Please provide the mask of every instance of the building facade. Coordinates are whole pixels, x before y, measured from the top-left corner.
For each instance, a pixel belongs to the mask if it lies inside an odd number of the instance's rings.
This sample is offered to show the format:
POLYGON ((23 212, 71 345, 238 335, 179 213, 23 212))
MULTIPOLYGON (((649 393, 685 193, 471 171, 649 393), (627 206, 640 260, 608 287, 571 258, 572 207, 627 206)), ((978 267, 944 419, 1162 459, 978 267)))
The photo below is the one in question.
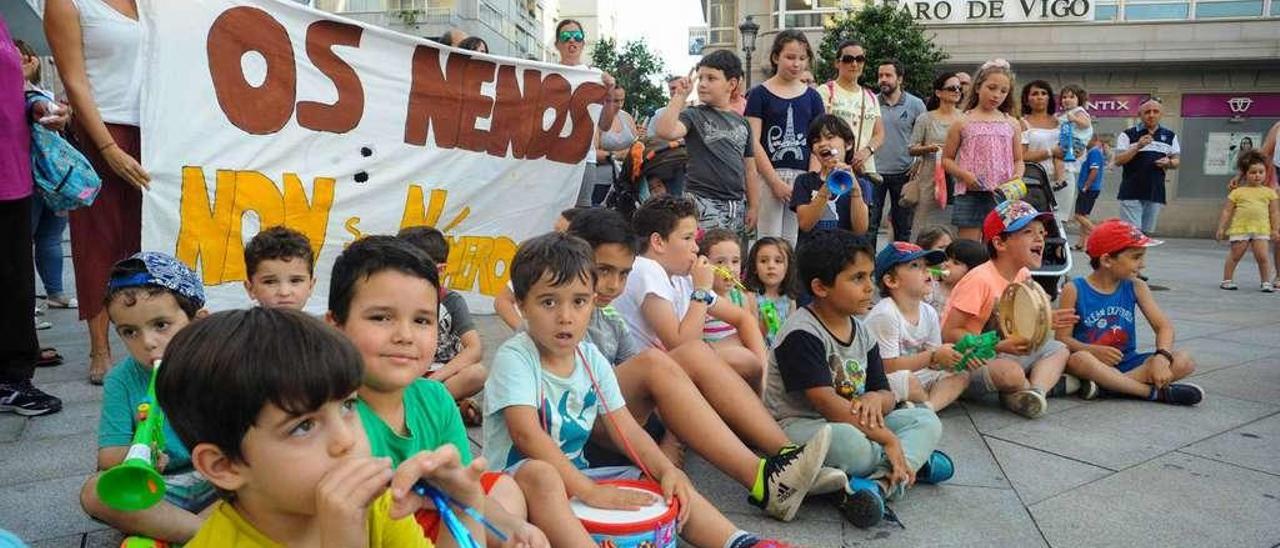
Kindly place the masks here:
POLYGON ((311 0, 314 7, 364 22, 423 37, 434 38, 451 29, 460 29, 470 35, 484 39, 492 53, 505 56, 546 61, 554 59, 549 22, 559 17, 560 4, 559 0, 443 0, 439 1, 415 0, 311 0))
MULTIPOLYGON (((1169 204, 1160 218, 1159 235, 1208 237, 1214 233, 1236 154, 1252 146, 1260 146, 1267 129, 1280 119, 1280 0, 902 0, 897 4, 926 26, 935 43, 951 56, 941 69, 972 71, 985 60, 1001 56, 1013 64, 1019 84, 1043 78, 1057 90, 1064 84, 1079 83, 1090 93, 1089 107, 1098 133, 1110 137, 1137 123, 1137 105, 1153 96, 1164 104, 1164 125, 1177 132, 1182 150, 1181 168, 1170 172, 1167 182, 1169 204)), ((803 29, 815 44, 821 40, 824 24, 844 9, 862 7, 860 0, 703 0, 709 28, 708 49, 730 49, 743 54, 737 26, 748 14, 761 27, 752 61, 753 83, 766 77, 769 45, 780 28, 803 29)), ((1115 195, 1120 179, 1119 169, 1109 170, 1095 216, 1114 216, 1118 210, 1115 195)))

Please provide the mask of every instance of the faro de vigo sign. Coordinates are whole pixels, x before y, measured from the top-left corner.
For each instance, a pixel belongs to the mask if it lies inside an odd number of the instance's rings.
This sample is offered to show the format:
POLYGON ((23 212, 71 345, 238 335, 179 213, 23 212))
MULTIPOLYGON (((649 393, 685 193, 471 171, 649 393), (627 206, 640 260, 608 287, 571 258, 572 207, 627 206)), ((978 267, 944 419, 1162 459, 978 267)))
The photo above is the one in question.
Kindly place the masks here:
POLYGON ((919 22, 925 24, 1000 23, 1093 21, 1094 0, 889 0, 910 15, 919 22))

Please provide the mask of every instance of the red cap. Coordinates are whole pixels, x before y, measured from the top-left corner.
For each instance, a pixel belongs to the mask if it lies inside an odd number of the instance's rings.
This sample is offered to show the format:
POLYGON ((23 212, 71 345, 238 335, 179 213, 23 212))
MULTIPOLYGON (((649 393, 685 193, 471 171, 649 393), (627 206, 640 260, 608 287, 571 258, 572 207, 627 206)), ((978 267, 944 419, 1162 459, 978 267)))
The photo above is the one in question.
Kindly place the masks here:
POLYGON ((1113 218, 1096 225, 1090 233, 1086 243, 1086 252, 1092 258, 1097 258, 1109 254, 1113 255, 1129 248, 1138 247, 1150 247, 1162 244, 1162 241, 1152 239, 1144 234, 1136 227, 1118 218, 1113 218))

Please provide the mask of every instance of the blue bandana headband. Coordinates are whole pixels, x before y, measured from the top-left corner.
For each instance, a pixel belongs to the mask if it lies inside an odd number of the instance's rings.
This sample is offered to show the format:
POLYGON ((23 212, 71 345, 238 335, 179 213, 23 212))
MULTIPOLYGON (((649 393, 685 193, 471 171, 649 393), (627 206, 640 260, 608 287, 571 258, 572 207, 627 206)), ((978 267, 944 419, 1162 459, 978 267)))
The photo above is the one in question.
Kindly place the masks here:
POLYGON ((108 293, 133 287, 156 286, 166 288, 192 301, 199 307, 203 307, 205 303, 203 285, 197 275, 187 266, 171 256, 156 252, 140 252, 127 259, 141 261, 147 271, 110 279, 108 286, 108 293))

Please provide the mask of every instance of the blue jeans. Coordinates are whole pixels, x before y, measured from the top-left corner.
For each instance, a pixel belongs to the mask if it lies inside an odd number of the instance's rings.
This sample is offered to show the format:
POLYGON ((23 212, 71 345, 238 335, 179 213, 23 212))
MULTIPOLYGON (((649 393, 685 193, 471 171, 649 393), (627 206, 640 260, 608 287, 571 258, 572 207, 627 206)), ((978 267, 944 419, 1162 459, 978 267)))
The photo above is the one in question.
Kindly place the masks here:
POLYGON ((910 180, 909 173, 888 174, 880 173, 883 183, 874 185, 874 194, 873 199, 869 206, 869 222, 868 233, 873 239, 877 236, 885 206, 888 205, 890 221, 893 231, 892 241, 910 241, 914 207, 903 207, 899 203, 903 193, 903 187, 910 180))
POLYGON ((1120 200, 1120 217, 1125 221, 1141 229, 1144 234, 1152 234, 1155 230, 1159 214, 1164 204, 1157 202, 1141 200, 1120 200))
MULTIPOLYGON (((891 467, 881 445, 866 438, 865 434, 853 426, 845 423, 830 423, 824 419, 794 419, 783 426, 784 433, 795 443, 802 443, 813 435, 823 425, 830 424, 832 429, 831 443, 824 465, 844 470, 848 475, 873 479, 889 475, 891 467)), ((934 412, 924 407, 896 410, 885 417, 885 426, 899 438, 908 465, 914 473, 925 464, 940 440, 942 429, 941 421, 934 412)))
POLYGON ((32 196, 31 218, 34 246, 35 267, 44 286, 46 295, 53 297, 63 297, 63 272, 64 260, 61 242, 68 223, 68 218, 65 213, 59 214, 48 208, 43 199, 37 195, 32 196))

